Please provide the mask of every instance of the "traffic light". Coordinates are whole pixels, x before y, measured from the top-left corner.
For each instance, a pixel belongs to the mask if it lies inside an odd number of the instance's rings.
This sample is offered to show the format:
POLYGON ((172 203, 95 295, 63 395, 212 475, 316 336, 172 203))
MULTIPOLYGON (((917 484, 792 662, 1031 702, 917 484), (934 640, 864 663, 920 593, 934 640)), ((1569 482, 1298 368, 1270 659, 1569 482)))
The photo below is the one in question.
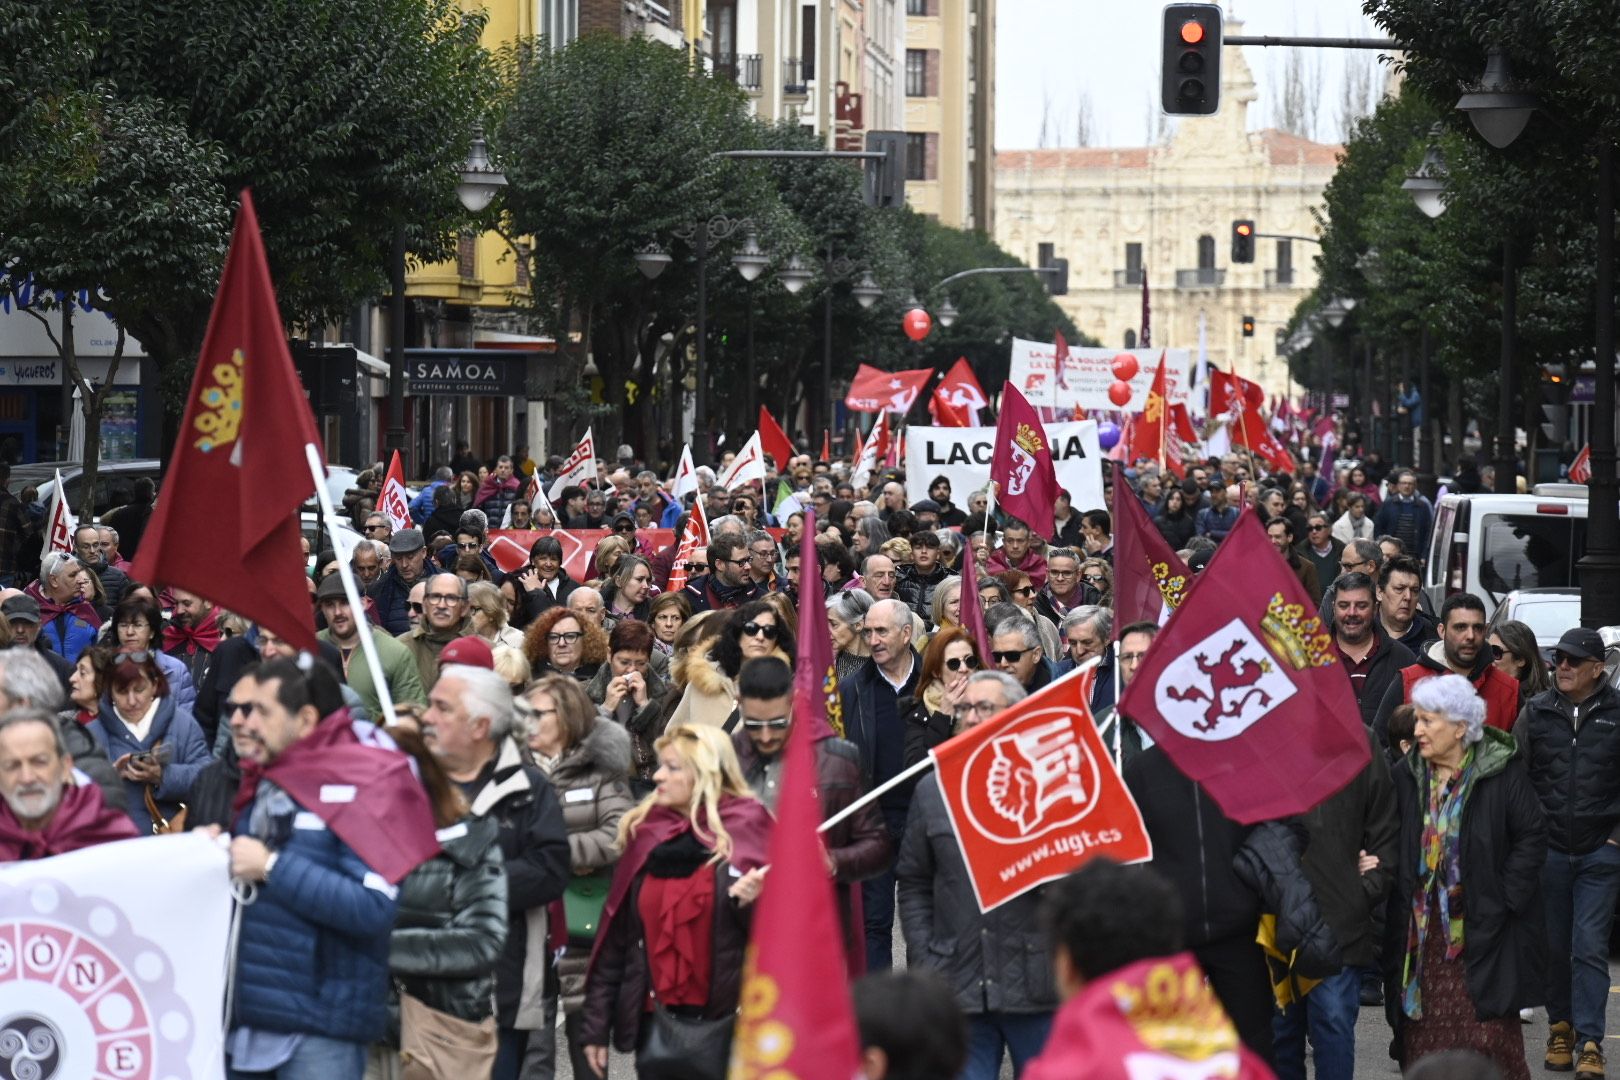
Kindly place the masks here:
POLYGON ((1543 364, 1540 388, 1540 408, 1543 418, 1539 428, 1547 444, 1554 448, 1561 447, 1569 438, 1570 409, 1568 404, 1569 394, 1568 369, 1562 364, 1543 364))
POLYGON ((1255 318, 1251 315, 1243 315, 1241 318, 1242 336, 1249 339, 1255 335, 1255 318))
POLYGON ((1162 62, 1162 107, 1166 113, 1174 115, 1212 115, 1218 111, 1221 76, 1221 54, 1223 35, 1223 13, 1219 4, 1205 3, 1169 4, 1164 10, 1162 62))
POLYGON ((1239 220, 1232 223, 1232 235, 1231 261, 1235 264, 1246 264, 1254 262, 1255 246, 1255 226, 1253 220, 1239 220))
POLYGON ((866 132, 866 151, 880 152, 885 156, 880 160, 868 160, 865 175, 865 200, 867 205, 876 208, 899 208, 905 205, 905 133, 900 131, 873 131, 866 132))
POLYGON ((1055 257, 1050 254, 1051 245, 1041 244, 1039 266, 1043 269, 1056 269, 1056 273, 1045 274, 1041 276, 1048 294, 1054 296, 1062 296, 1068 294, 1068 281, 1069 263, 1067 259, 1055 257))

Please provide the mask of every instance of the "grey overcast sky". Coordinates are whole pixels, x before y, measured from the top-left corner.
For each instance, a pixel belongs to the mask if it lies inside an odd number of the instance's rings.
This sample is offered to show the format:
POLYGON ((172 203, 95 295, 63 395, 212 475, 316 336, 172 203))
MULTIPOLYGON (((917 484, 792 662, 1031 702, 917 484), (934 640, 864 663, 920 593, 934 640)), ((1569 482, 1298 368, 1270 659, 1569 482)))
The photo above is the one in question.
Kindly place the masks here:
MULTIPOLYGON (((1158 117, 1160 27, 1164 4, 1155 0, 997 0, 996 149, 1026 149, 1039 147, 1043 110, 1049 118, 1051 146, 1076 146, 1076 115, 1082 101, 1090 103, 1092 146, 1140 146, 1148 143, 1150 116, 1158 117)), ((1226 0, 1227 20, 1241 19, 1245 35, 1385 36, 1362 14, 1360 0, 1226 0)), ((1318 87, 1314 137, 1332 143, 1342 139, 1342 101, 1348 75, 1372 73, 1372 89, 1381 90, 1388 70, 1373 51, 1297 50, 1307 86, 1318 87)), ((1293 50, 1245 48, 1261 96, 1248 111, 1250 129, 1274 126, 1278 97, 1293 50)))

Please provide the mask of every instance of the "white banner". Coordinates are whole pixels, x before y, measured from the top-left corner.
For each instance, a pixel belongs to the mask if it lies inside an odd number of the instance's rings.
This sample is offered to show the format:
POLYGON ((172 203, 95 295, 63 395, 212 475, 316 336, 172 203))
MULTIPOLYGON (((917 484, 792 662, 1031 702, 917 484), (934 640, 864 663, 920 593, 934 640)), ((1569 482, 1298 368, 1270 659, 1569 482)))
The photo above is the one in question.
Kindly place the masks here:
MULTIPOLYGON (((942 475, 949 479, 956 505, 966 505, 968 493, 983 487, 988 483, 995 431, 994 427, 955 427, 909 426, 907 430, 906 476, 909 490, 925 492, 935 477, 942 475)), ((1058 482, 1069 492, 1076 511, 1104 507, 1101 452, 1095 420, 1062 422, 1043 425, 1051 445, 1058 482)))
POLYGON ((1033 406, 1095 410, 1122 410, 1108 398, 1108 389, 1115 380, 1110 366, 1113 357, 1127 350, 1138 360, 1138 372, 1131 382, 1132 398, 1122 411, 1135 412, 1143 411, 1162 353, 1166 359, 1168 400, 1171 404, 1185 402, 1190 379, 1191 351, 1183 348, 1119 350, 1071 347, 1064 371, 1065 388, 1058 388, 1055 376, 1056 345, 1014 338, 1011 347, 1009 379, 1033 406))
POLYGON ((45 860, 13 863, 0 870, 0 1048, 12 1075, 139 1080, 185 1077, 206 1080, 224 1076, 222 1015, 230 902, 227 854, 214 842, 196 833, 108 843, 45 860))

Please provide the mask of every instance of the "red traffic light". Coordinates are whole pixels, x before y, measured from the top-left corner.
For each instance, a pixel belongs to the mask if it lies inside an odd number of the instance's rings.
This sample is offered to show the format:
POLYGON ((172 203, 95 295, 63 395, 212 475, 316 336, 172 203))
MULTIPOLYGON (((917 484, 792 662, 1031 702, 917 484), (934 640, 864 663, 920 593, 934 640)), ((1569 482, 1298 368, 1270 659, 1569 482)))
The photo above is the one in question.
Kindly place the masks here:
POLYGON ((1234 225, 1234 232, 1240 236, 1250 236, 1253 231, 1253 225, 1247 222, 1239 222, 1234 225))
POLYGON ((1181 41, 1189 45, 1194 45, 1204 41, 1205 31, 1203 24, 1196 20, 1188 20, 1181 25, 1180 32, 1181 41))

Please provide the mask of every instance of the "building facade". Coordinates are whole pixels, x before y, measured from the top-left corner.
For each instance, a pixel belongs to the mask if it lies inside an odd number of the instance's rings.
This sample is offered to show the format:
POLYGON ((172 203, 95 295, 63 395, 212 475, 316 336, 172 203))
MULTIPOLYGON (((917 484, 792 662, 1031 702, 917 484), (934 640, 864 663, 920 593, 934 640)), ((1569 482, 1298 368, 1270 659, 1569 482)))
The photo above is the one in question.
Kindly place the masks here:
POLYGON ((949 226, 995 232, 994 84, 996 0, 905 0, 905 32, 903 74, 907 204, 949 226))
POLYGON ((1247 112, 1258 93, 1241 48, 1224 49, 1221 110, 1213 117, 1179 118, 1169 141, 1151 147, 1003 151, 997 154, 995 238, 1004 249, 1036 266, 1045 253, 1069 259, 1069 294, 1058 299, 1080 329, 1110 346, 1136 346, 1142 319, 1144 274, 1150 289, 1151 345, 1197 348, 1202 317, 1210 362, 1258 381, 1275 393, 1287 392, 1287 363, 1279 356, 1279 333, 1316 282, 1314 236, 1324 188, 1336 170, 1342 147, 1312 142, 1280 130, 1248 131, 1247 112), (1253 264, 1231 264, 1232 224, 1252 219, 1258 234, 1253 264), (1253 337, 1243 336, 1244 317, 1253 318, 1253 337))

